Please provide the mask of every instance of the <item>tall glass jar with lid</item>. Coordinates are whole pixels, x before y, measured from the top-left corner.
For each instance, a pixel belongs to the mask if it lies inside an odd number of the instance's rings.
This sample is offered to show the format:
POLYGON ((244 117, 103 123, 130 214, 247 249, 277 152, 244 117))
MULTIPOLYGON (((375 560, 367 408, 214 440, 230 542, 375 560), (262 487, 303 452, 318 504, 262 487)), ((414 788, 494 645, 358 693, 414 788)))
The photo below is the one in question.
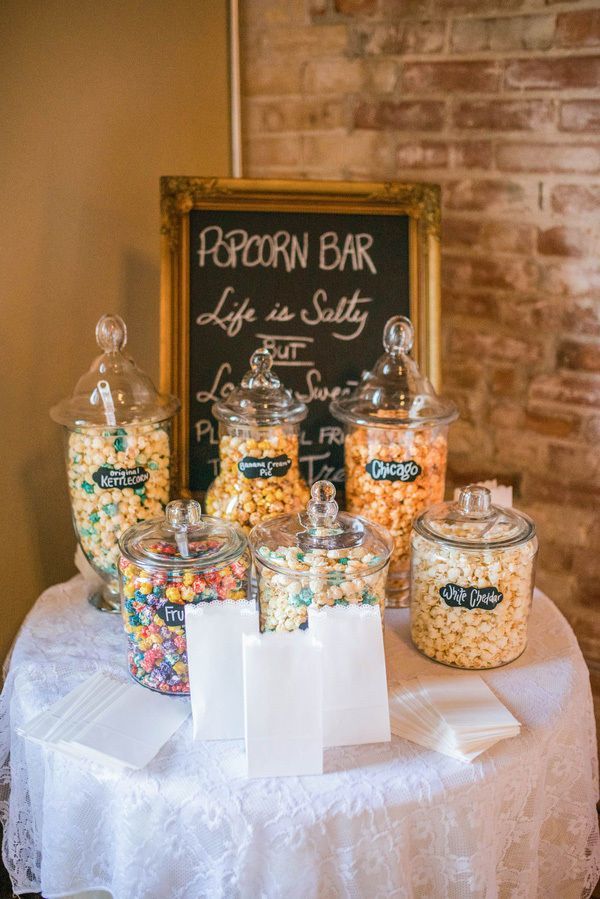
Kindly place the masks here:
POLYGON ((423 375, 410 355, 414 334, 411 322, 401 315, 388 319, 383 336, 384 353, 364 376, 356 391, 348 397, 335 400, 330 407, 331 413, 345 424, 345 445, 346 509, 386 527, 395 539, 388 582, 388 606, 403 606, 408 604, 410 538, 412 521, 424 508, 443 499, 445 483, 448 426, 458 415, 455 405, 449 400, 437 395, 428 379, 423 375))
POLYGON ((256 526, 249 535, 257 576, 261 631, 291 631, 307 627, 309 606, 360 605, 377 605, 383 614, 389 560, 393 545, 391 537, 383 528, 358 516, 339 512, 335 497, 335 487, 330 481, 318 481, 311 488, 311 498, 302 514, 276 517, 256 526))
POLYGON ((483 669, 501 666, 516 659, 526 647, 528 618, 532 600, 535 567, 538 545, 534 524, 528 516, 515 510, 492 505, 490 491, 480 485, 471 485, 462 490, 457 502, 437 504, 423 513, 415 520, 412 538, 411 633, 415 646, 427 656, 448 665, 470 669, 483 669))
POLYGON ((309 492, 299 468, 299 425, 308 412, 305 404, 297 401, 285 387, 272 369, 272 356, 268 349, 257 349, 250 359, 250 370, 227 398, 214 404, 212 412, 219 421, 219 444, 220 472, 207 490, 206 509, 209 514, 237 523, 247 532, 255 525, 271 517, 299 510, 306 502, 309 492))
POLYGON ((248 578, 250 555, 246 538, 241 529, 231 524, 202 515, 199 503, 191 500, 169 502, 164 516, 132 526, 120 538, 121 557, 119 562, 123 617, 128 640, 128 658, 131 676, 144 686, 162 693, 189 694, 189 686, 185 629, 185 605, 198 603, 246 600, 248 593, 248 578))
POLYGON ((50 416, 64 428, 67 474, 74 529, 84 555, 103 582, 102 588, 91 592, 90 602, 103 610, 115 611, 119 610, 118 557, 118 536, 133 524, 161 514, 169 499, 171 480, 171 422, 180 404, 174 396, 159 394, 149 378, 124 351, 127 340, 127 330, 124 322, 118 315, 104 315, 96 325, 96 339, 101 353, 77 383, 72 395, 52 408, 50 416))

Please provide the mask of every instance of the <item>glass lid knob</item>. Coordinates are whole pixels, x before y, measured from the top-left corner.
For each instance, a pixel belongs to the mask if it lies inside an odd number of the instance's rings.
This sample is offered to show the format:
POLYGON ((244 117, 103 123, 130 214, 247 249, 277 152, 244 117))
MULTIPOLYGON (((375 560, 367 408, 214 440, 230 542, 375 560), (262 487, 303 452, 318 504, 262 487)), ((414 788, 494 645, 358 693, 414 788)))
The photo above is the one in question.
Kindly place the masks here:
POLYGON ((191 526, 198 525, 202 520, 201 507, 200 503, 194 500, 176 500, 168 503, 166 507, 165 514, 166 519, 170 526, 175 530, 185 530, 191 526))
POLYGON ((170 502, 166 505, 165 516, 168 523, 174 531, 175 539, 180 555, 184 558, 189 558, 190 552, 188 537, 188 529, 192 526, 198 525, 202 521, 201 508, 200 504, 196 501, 192 500, 179 500, 170 502))
POLYGON ((398 315, 390 318, 385 325, 383 335, 383 344, 386 352, 395 355, 406 355, 411 351, 414 340, 414 329, 412 323, 407 317, 398 315))
POLYGON ((242 386, 246 388, 266 387, 267 388, 277 388, 281 386, 281 382, 275 373, 272 371, 273 359, 271 352, 266 348, 258 348, 252 355, 250 359, 251 370, 247 372, 242 381, 242 386))
POLYGON ((127 342, 127 328, 123 319, 118 315, 105 314, 99 320, 96 326, 96 339, 99 347, 106 353, 111 353, 120 352, 125 346, 127 342))
POLYGON ((314 483, 311 489, 311 499, 307 505, 307 515, 312 527, 317 528, 330 528, 335 525, 337 518, 339 507, 335 500, 336 490, 334 486, 330 481, 325 480, 321 480, 314 483))
POLYGON ((473 518, 485 518, 489 516, 492 510, 491 493, 488 488, 478 485, 469 485, 461 490, 457 503, 459 512, 463 515, 473 518))

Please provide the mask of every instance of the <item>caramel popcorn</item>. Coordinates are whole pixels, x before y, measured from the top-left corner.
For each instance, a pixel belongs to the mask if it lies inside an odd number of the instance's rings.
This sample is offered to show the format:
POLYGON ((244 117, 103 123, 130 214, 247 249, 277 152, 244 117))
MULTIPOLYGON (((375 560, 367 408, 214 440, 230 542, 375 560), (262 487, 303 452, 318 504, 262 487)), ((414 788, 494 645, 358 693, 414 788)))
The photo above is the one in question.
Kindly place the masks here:
POLYGON ((239 524, 246 532, 260 522, 280 514, 297 511, 305 505, 309 495, 308 487, 300 475, 298 460, 299 440, 297 433, 283 427, 271 427, 260 429, 238 429, 238 433, 224 433, 220 438, 220 473, 208 489, 206 500, 206 510, 208 514, 239 524))
POLYGON ((406 591, 409 568, 411 524, 413 520, 423 509, 442 500, 444 492, 447 449, 447 427, 440 426, 419 429, 403 428, 350 428, 345 439, 346 507, 350 512, 359 514, 387 528, 394 539, 394 549, 391 557, 388 591, 391 597, 387 604, 394 605, 394 593, 406 591))

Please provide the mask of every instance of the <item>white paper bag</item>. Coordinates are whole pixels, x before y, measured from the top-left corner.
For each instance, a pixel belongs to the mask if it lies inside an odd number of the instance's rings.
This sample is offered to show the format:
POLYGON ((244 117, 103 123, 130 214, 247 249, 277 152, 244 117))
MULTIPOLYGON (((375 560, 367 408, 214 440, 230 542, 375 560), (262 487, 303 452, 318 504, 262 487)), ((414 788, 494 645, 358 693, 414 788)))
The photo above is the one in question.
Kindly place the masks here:
POLYGON ((322 707, 321 698, 321 648, 305 630, 289 633, 268 633, 256 636, 243 636, 243 649, 245 705, 245 732, 248 775, 254 777, 309 775, 322 773, 323 759, 322 707))
POLYGON ((384 742, 391 740, 384 646, 379 607, 342 605, 320 609, 308 608, 309 633, 321 644, 323 653, 323 726, 325 747, 384 742))
POLYGON ((241 600, 209 603, 189 604, 185 607, 186 637, 194 740, 217 740, 240 739, 244 738, 244 717, 242 639, 244 634, 250 635, 259 633, 258 611, 254 602, 241 600))

